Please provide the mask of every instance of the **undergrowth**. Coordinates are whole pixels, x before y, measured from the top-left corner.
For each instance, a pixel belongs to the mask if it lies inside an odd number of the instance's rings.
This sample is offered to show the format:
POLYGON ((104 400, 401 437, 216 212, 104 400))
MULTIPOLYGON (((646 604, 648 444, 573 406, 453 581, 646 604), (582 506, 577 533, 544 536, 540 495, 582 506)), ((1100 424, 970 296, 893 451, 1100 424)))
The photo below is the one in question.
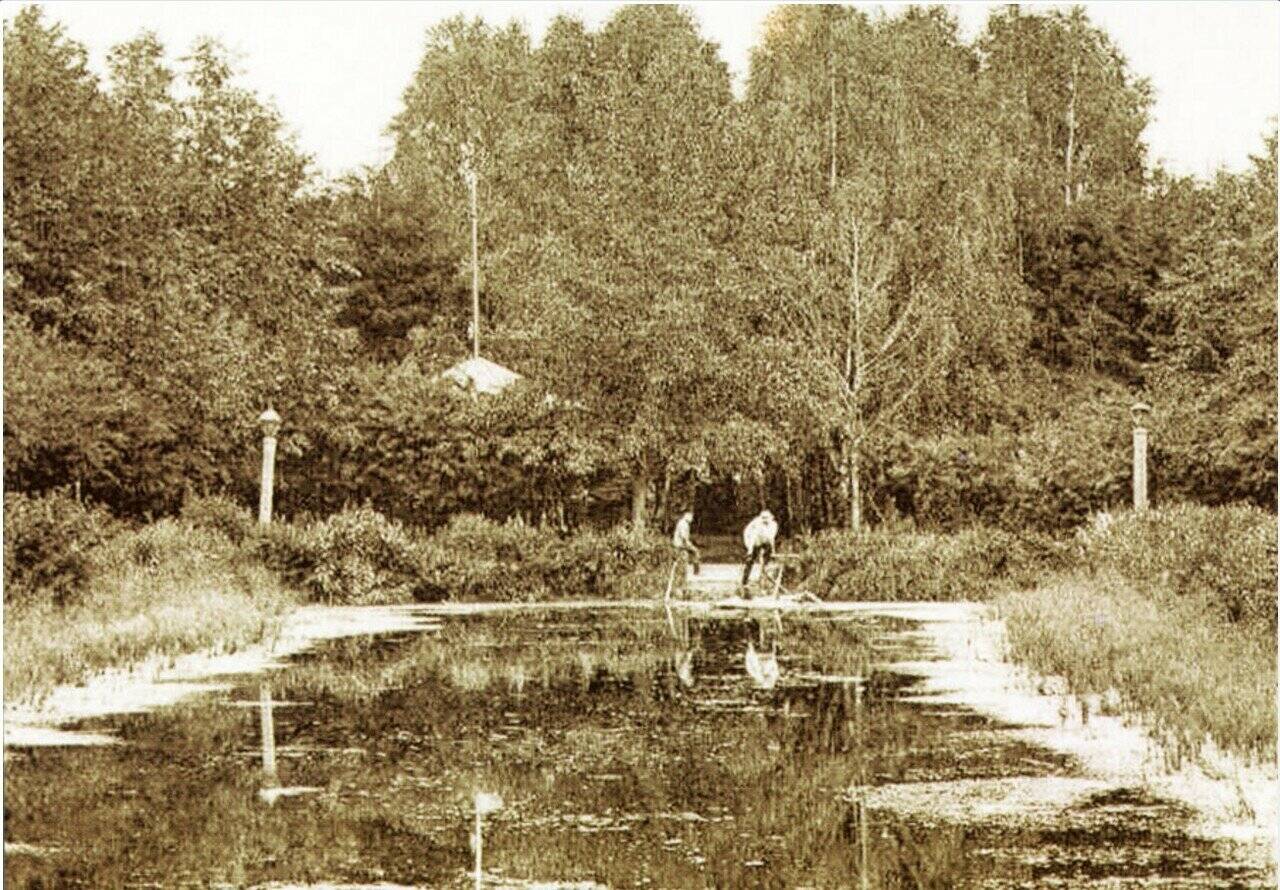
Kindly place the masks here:
POLYGON ((1274 757, 1276 738, 1276 652, 1274 636, 1262 625, 1237 625, 1209 618, 1200 601, 1145 594, 1115 575, 1066 578, 1035 589, 1010 592, 997 601, 1006 625, 1013 658, 1040 673, 1065 677, 1074 693, 1118 692, 1127 711, 1141 713, 1175 753, 1194 753, 1208 736, 1224 749, 1253 757, 1274 757))
POLYGON ((180 519, 167 519, 136 530, 125 531, 97 545, 87 554, 83 582, 70 597, 29 595, 5 604, 4 693, 9 702, 34 702, 57 685, 77 682, 102 669, 129 666, 154 656, 171 657, 208 648, 230 651, 268 636, 298 601, 269 569, 247 555, 222 534, 198 528, 180 519))

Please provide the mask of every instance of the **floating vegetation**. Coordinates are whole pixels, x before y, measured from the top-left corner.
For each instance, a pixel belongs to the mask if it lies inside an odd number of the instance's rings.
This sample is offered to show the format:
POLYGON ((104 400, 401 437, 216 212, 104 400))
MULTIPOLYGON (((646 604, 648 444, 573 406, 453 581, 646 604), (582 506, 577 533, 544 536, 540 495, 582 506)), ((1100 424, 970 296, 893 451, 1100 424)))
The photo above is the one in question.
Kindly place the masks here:
POLYGON ((121 743, 105 749, 11 749, 6 773, 6 841, 57 854, 36 855, 17 845, 6 858, 6 887, 55 886, 461 887, 474 885, 476 790, 501 796, 502 806, 484 812, 482 887, 774 887, 925 887, 1088 886, 1108 879, 1172 883, 1182 887, 1266 886, 1267 869, 1229 844, 1190 840, 1188 812, 1143 797, 1098 797, 1106 789, 1074 773, 1072 764, 961 708, 942 708, 913 700, 914 678, 885 671, 879 651, 918 660, 932 657, 907 621, 785 616, 780 633, 771 619, 687 617, 676 635, 661 610, 530 612, 449 617, 438 632, 335 641, 313 650, 271 676, 279 701, 304 703, 274 711, 281 791, 272 807, 259 800, 258 714, 229 704, 257 696, 257 682, 164 711, 101 721, 79 729, 112 733, 121 743), (781 678, 770 688, 758 688, 742 663, 748 644, 775 657, 781 678))

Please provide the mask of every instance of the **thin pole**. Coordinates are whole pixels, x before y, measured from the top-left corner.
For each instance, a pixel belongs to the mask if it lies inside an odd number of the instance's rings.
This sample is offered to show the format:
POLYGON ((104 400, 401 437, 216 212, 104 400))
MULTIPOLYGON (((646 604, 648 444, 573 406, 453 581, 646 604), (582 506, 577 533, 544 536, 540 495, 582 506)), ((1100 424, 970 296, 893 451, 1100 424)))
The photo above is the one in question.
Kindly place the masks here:
POLYGON ((859 752, 859 782, 858 805, 860 863, 860 890, 869 890, 868 854, 868 835, 867 812, 865 801, 865 790, 867 786, 866 767, 866 749, 864 744, 863 685, 869 683, 870 669, 869 662, 864 655, 860 672, 862 679, 854 684, 854 714, 859 752))
POLYGON ((477 804, 475 816, 475 872, 474 877, 476 890, 481 890, 483 881, 482 862, 482 818, 479 807, 477 804))
POLYGON ((473 356, 478 359, 480 355, 480 315, 478 291, 478 222, 477 199, 477 174, 472 170, 468 178, 470 187, 471 211, 473 280, 472 284, 473 298, 473 356))

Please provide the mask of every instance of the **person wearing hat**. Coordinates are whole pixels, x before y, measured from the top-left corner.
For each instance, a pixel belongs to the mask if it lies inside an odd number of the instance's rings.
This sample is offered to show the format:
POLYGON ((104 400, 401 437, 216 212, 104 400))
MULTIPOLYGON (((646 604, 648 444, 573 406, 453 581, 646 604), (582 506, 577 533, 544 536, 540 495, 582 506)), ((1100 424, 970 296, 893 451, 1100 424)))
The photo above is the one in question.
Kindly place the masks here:
POLYGON ((771 512, 767 509, 762 511, 750 521, 744 530, 743 539, 747 554, 747 559, 744 567, 741 586, 746 589, 753 566, 758 558, 761 562, 761 575, 764 576, 768 563, 773 555, 778 529, 777 523, 771 512))

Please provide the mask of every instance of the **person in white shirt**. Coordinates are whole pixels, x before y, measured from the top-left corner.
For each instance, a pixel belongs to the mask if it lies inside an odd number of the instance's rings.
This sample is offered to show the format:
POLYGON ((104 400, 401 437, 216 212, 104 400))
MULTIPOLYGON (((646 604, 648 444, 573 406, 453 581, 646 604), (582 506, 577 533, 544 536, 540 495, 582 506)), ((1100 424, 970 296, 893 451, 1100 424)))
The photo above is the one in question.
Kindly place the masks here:
POLYGON ((675 527, 672 542, 676 550, 687 558, 692 566, 695 576, 700 572, 700 552, 691 539, 691 526, 694 515, 692 511, 687 511, 682 514, 675 527))
POLYGON ((747 554, 747 559, 744 567, 741 585, 744 589, 748 583, 752 569, 757 559, 761 560, 761 576, 764 576, 768 563, 773 555, 778 529, 777 523, 771 512, 766 509, 751 520, 744 530, 743 539, 747 554))

